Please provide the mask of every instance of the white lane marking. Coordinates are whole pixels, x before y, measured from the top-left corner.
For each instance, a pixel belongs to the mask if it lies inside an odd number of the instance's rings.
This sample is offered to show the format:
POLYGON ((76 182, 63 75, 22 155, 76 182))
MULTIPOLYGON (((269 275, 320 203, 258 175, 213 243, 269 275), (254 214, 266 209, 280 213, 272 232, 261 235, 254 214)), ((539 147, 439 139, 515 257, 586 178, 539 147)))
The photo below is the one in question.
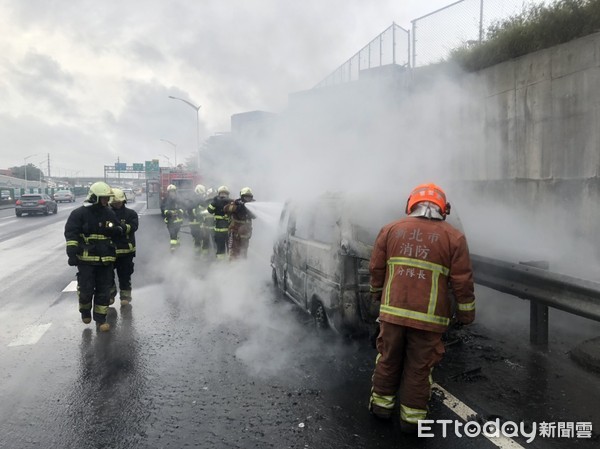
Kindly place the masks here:
MULTIPOLYGON (((443 402, 446 406, 463 420, 466 421, 470 421, 478 414, 472 409, 438 384, 434 382, 433 387, 443 393, 444 397, 443 402)), ((502 449, 524 449, 524 446, 509 438, 501 435, 497 437, 487 437, 482 431, 481 435, 485 436, 491 443, 502 449)))
POLYGON ((12 219, 16 219, 16 217, 14 214, 13 216, 1 217, 0 216, 0 220, 12 219))
POLYGON ((77 291, 77 282, 76 280, 71 282, 61 291, 64 292, 72 292, 77 291))
POLYGON ((47 323, 45 324, 33 325, 29 326, 22 331, 13 341, 8 344, 9 347, 29 345, 33 345, 37 343, 44 334, 50 327, 53 323, 47 323))

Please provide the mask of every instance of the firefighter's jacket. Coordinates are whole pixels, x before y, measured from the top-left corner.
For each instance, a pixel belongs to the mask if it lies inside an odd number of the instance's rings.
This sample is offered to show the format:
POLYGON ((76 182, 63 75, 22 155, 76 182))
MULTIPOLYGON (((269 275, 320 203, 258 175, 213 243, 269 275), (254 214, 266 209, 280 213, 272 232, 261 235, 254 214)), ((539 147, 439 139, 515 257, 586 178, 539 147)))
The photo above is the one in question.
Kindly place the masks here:
POLYGON ((183 223, 184 210, 181 208, 177 197, 173 195, 168 195, 165 200, 163 206, 163 214, 165 218, 164 220, 166 224, 175 223, 183 223))
POLYGON ((217 196, 213 198, 208 206, 207 210, 210 214, 214 215, 214 231, 218 233, 227 233, 229 230, 230 218, 228 214, 224 211, 225 206, 231 202, 231 198, 224 198, 217 196))
POLYGON ((444 332, 448 327, 452 313, 452 301, 448 293, 451 286, 456 301, 456 318, 465 325, 471 323, 475 315, 475 302, 471 263, 466 239, 463 233, 444 221, 417 217, 407 217, 383 226, 376 239, 369 266, 371 275, 370 286, 372 293, 381 292, 380 320, 391 323, 433 332, 444 332))
POLYGON ((77 257, 79 264, 96 265, 107 265, 116 261, 116 247, 112 239, 120 236, 123 232, 117 217, 110 207, 99 204, 85 205, 75 209, 71 213, 65 225, 66 251, 69 257, 77 257))
POLYGON ((188 211, 188 216, 190 220, 190 226, 195 226, 201 228, 213 228, 211 224, 213 220, 207 220, 208 213, 207 211, 208 203, 206 200, 198 198, 193 208, 188 211))
POLYGON ((246 208, 245 204, 241 198, 231 202, 225 206, 224 210, 231 218, 231 222, 229 228, 231 233, 236 237, 249 239, 252 234, 252 220, 256 218, 254 214, 246 208))
POLYGON ((139 223, 138 215, 136 211, 123 205, 121 208, 112 208, 123 230, 123 235, 113 238, 113 240, 116 246, 116 253, 117 257, 126 256, 136 256, 136 249, 135 232, 137 231, 139 223))

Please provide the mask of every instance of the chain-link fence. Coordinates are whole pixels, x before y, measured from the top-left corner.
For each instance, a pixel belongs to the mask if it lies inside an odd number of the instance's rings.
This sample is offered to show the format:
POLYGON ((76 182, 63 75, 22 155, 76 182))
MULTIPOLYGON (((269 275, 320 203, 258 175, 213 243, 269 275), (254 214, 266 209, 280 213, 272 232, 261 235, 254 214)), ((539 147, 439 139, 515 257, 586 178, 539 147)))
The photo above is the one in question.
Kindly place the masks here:
POLYGON ((500 22, 507 18, 521 13, 534 4, 548 3, 548 1, 538 0, 461 0, 412 21, 412 55, 411 66, 416 67, 439 62, 447 58, 453 50, 463 46, 478 43, 485 38, 485 33, 489 26, 496 22, 500 22))
POLYGON ((410 32, 394 23, 370 42, 341 66, 314 87, 317 88, 358 80, 361 71, 392 64, 408 67, 410 63, 410 32))
POLYGON ((394 23, 322 81, 314 87, 318 88, 358 80, 361 71, 392 64, 407 67, 417 67, 442 61, 447 58, 454 49, 481 42, 485 38, 485 34, 490 25, 521 13, 534 4, 552 3, 552 0, 460 0, 412 21, 412 31, 409 31, 394 23))

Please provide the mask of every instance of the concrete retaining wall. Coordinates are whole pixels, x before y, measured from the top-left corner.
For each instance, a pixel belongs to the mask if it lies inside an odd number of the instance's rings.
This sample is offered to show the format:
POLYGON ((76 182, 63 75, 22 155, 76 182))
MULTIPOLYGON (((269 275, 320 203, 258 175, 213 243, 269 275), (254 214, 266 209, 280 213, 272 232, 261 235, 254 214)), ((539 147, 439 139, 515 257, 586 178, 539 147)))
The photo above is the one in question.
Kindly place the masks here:
MULTIPOLYGON (((483 121, 484 143, 481 149, 471 148, 470 168, 465 174, 466 186, 484 200, 524 206, 533 214, 542 218, 537 224, 553 232, 558 240, 567 228, 572 234, 594 247, 600 214, 600 32, 583 38, 494 66, 463 78, 462 87, 478 93, 482 101, 461 111, 471 121, 483 121)), ((600 250, 595 249, 596 256, 600 255, 600 250)))
POLYGON ((493 145, 491 151, 503 153, 503 168, 500 178, 537 180, 580 179, 597 178, 599 174, 600 154, 600 32, 593 35, 494 66, 478 73, 476 79, 483 87, 484 98, 487 108, 496 112, 492 115, 486 115, 486 139, 493 145))

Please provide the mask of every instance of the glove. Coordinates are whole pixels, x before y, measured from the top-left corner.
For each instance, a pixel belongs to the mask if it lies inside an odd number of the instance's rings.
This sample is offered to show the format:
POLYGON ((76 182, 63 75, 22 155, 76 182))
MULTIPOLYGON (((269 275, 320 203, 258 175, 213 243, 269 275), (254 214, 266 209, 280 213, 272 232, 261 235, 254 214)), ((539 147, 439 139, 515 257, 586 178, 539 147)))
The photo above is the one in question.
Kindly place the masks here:
POLYGON ((124 230, 123 227, 119 226, 112 226, 114 227, 110 228, 112 233, 111 232, 111 237, 118 237, 123 235, 124 234, 124 230))
POLYGON ((103 234, 109 237, 117 237, 122 235, 123 233, 123 229, 120 225, 115 225, 111 222, 107 222, 105 227, 103 229, 103 234))
POLYGON ((455 315, 451 318, 450 323, 450 327, 455 330, 461 330, 467 323, 462 322, 457 315, 455 315))
POLYGON ((381 303, 381 292, 377 292, 379 293, 372 293, 371 295, 371 299, 368 310, 369 317, 371 321, 375 322, 375 321, 379 316, 380 309, 381 303))
POLYGON ((380 331, 380 327, 379 323, 377 323, 375 328, 369 331, 371 332, 369 338, 372 347, 375 349, 377 348, 376 344, 380 331))
POLYGON ((78 258, 75 256, 69 256, 68 259, 68 265, 71 266, 77 266, 78 264, 78 258))
POLYGON ((75 259, 79 250, 78 246, 68 246, 66 250, 67 254, 68 257, 70 258, 74 257, 75 259))

